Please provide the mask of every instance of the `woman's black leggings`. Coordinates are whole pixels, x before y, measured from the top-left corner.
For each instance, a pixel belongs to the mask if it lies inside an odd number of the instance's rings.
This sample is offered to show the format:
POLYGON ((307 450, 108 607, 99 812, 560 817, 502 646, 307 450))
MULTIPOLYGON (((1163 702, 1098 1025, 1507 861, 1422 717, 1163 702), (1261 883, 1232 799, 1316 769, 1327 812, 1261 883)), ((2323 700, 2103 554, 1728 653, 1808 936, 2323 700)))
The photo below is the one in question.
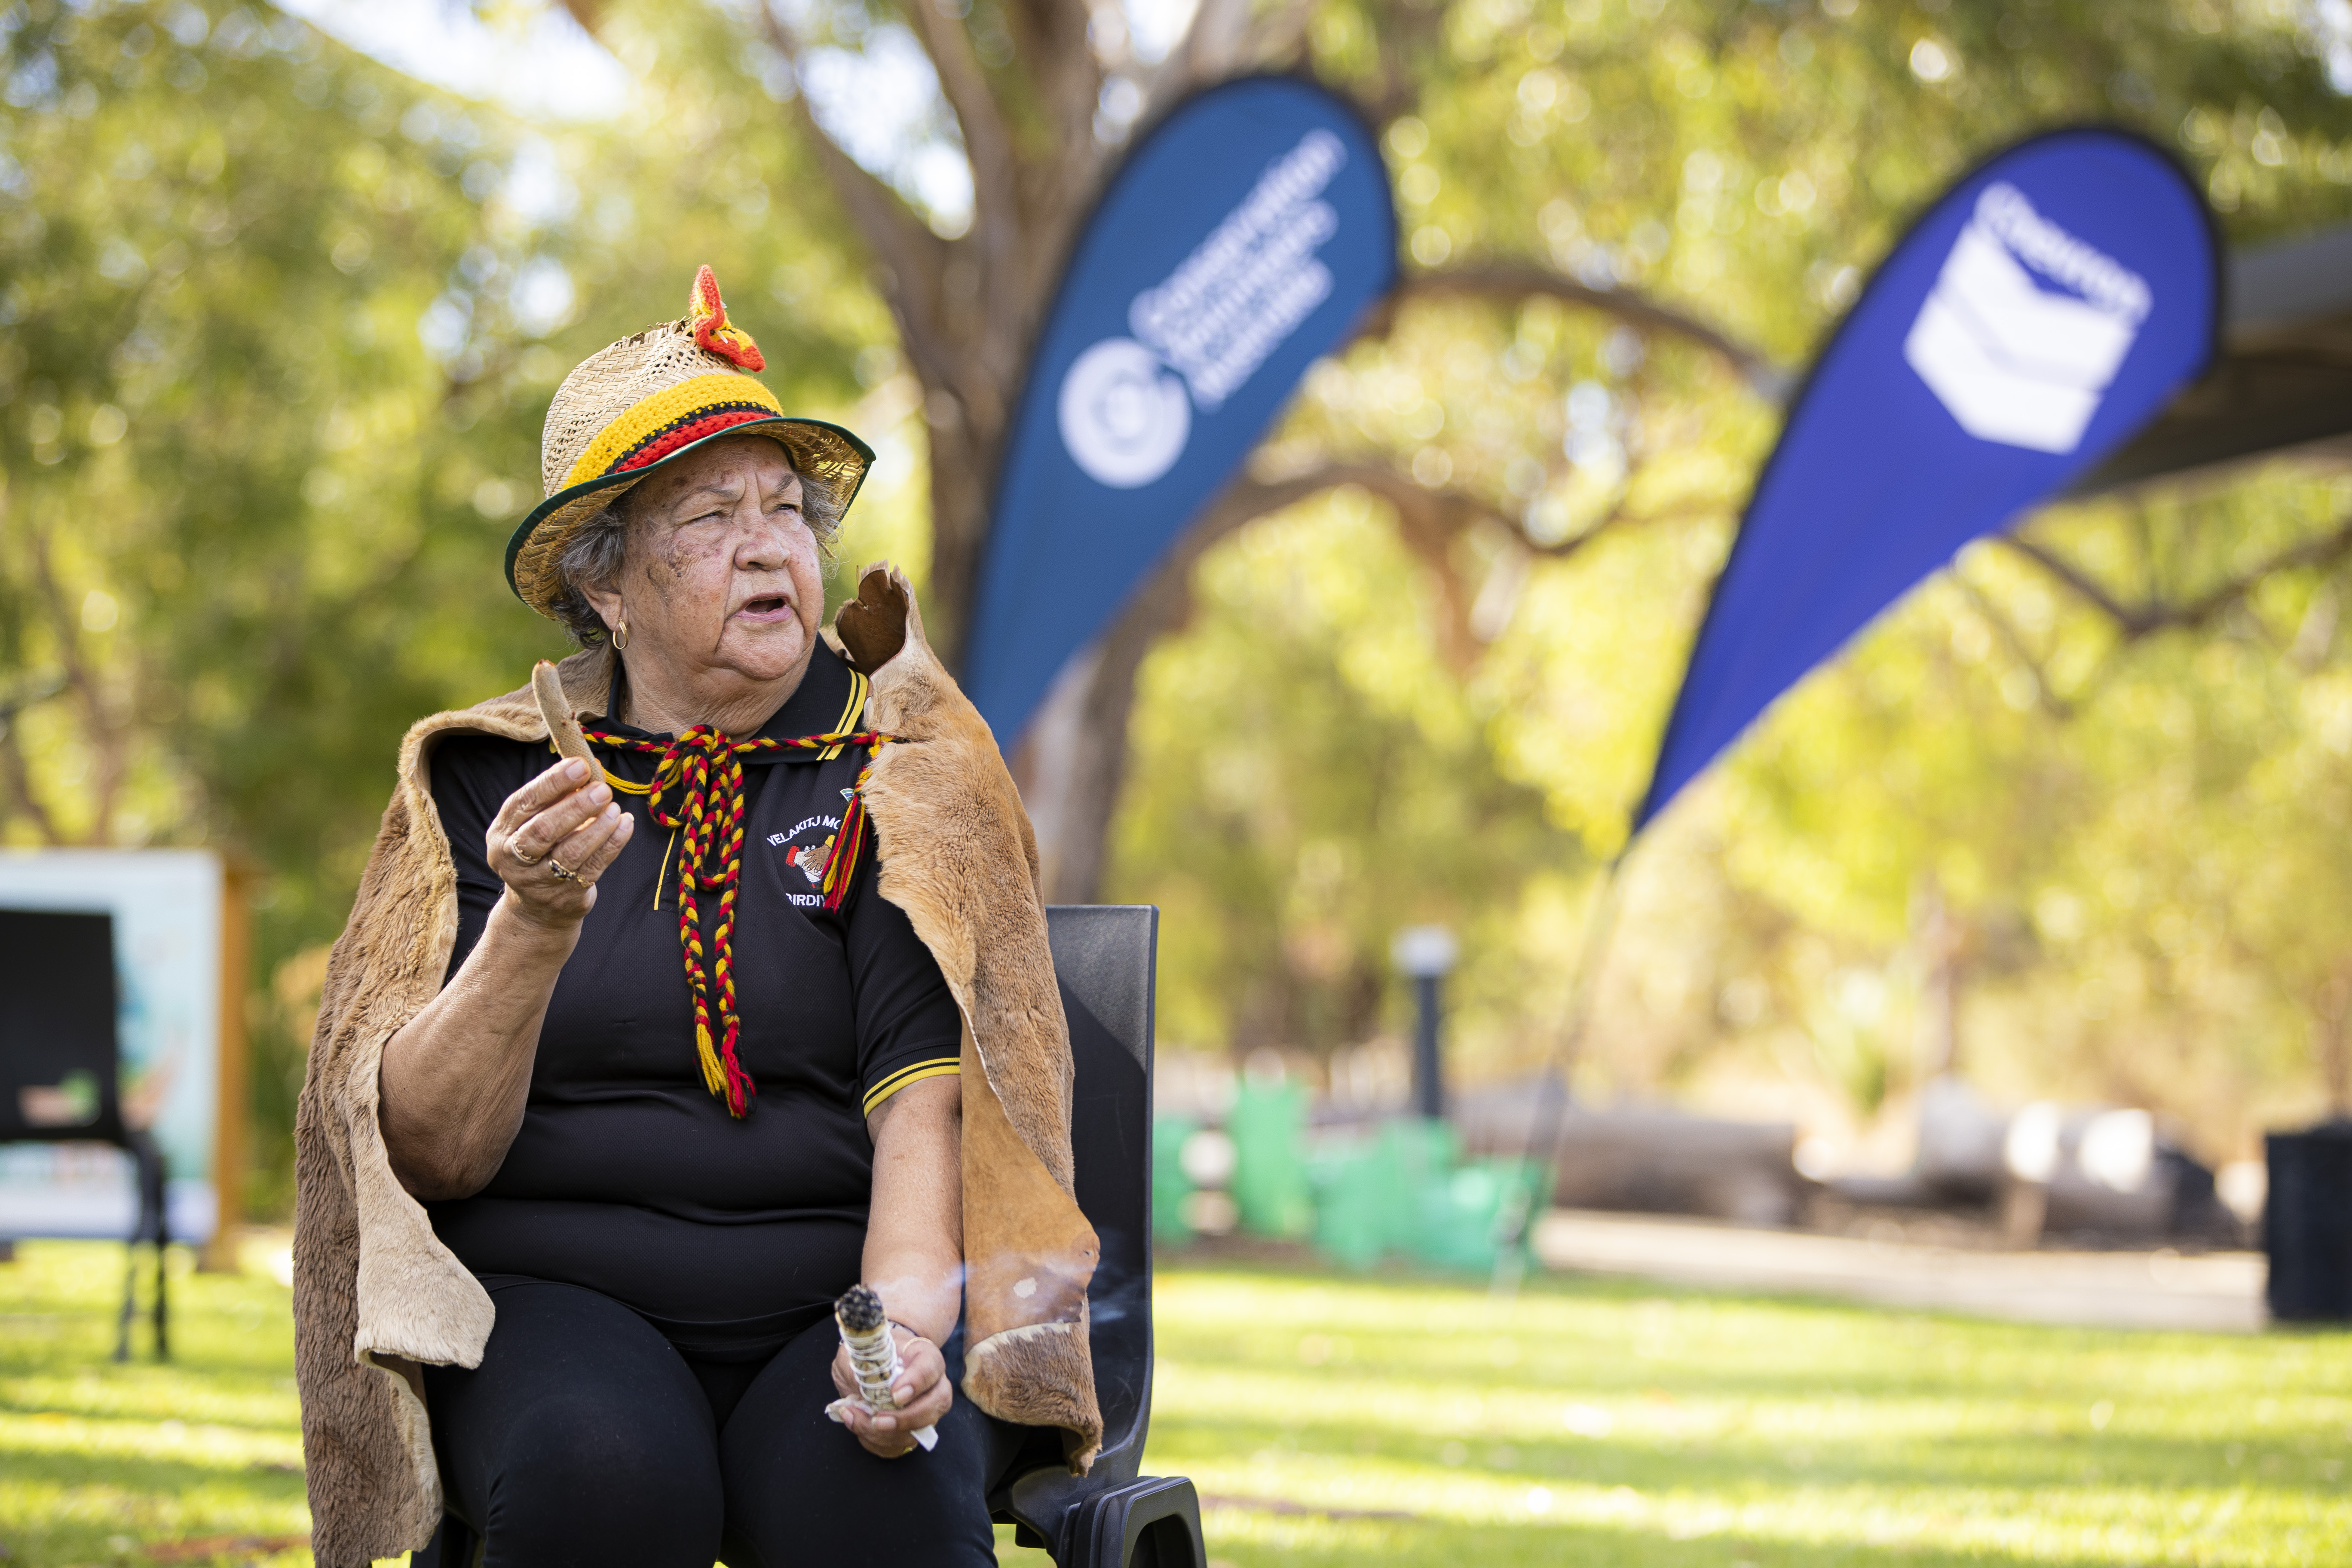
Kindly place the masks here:
MULTIPOLYGON (((486 1541, 485 1568, 781 1568, 865 1563, 982 1568, 996 1562, 984 1497, 1000 1464, 1010 1458, 1018 1430, 992 1420, 958 1394, 931 1450, 885 1461, 823 1414, 835 1394, 828 1370, 839 1338, 829 1318, 793 1338, 762 1364, 688 1359, 646 1321, 610 1298, 578 1287, 530 1281, 498 1288, 496 1321, 480 1368, 425 1367, 428 1406, 449 1509, 486 1541)), ((950 1375, 960 1376, 960 1345, 950 1346, 950 1375)))

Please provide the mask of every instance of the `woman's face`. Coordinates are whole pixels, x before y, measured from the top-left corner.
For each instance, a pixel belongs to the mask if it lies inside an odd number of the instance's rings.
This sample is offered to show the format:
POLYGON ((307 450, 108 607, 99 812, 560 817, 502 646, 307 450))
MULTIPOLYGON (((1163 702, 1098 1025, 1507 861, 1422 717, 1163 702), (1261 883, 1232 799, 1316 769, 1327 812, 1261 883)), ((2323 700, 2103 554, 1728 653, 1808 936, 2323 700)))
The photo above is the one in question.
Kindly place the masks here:
POLYGON ((799 676, 813 653, 823 600, 817 542, 802 510, 803 488, 780 445, 766 437, 748 435, 716 440, 636 487, 628 499, 629 526, 620 581, 592 598, 610 628, 625 619, 632 671, 643 658, 667 665, 669 682, 691 688, 739 679, 762 685, 799 676))

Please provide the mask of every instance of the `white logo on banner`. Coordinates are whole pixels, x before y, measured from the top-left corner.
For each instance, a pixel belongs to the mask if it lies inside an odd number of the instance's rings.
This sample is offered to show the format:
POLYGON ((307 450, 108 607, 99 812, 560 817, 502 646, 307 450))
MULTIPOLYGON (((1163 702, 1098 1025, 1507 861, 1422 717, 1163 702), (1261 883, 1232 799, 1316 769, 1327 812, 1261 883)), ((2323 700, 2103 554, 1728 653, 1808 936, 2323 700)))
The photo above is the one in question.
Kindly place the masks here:
POLYGON ((1129 310, 1130 336, 1097 342, 1077 357, 1060 387, 1056 413, 1065 445, 1081 469, 1107 487, 1133 489, 1154 481, 1172 468, 1189 438, 1192 405, 1213 412, 1238 390, 1331 292, 1333 278, 1315 253, 1338 229, 1337 213, 1318 196, 1347 159, 1344 146, 1333 133, 1318 129, 1268 169, 1250 193, 1162 283, 1138 295, 1129 310))
POLYGON ((1129 338, 1110 338, 1093 344, 1074 363, 1060 389, 1057 416, 1066 444, 1080 468, 1108 487, 1126 489, 1146 485, 1164 474, 1181 453, 1190 433, 1191 405, 1182 382, 1167 371, 1152 351, 1129 338))
POLYGON ((2039 215, 2017 188, 1999 182, 1984 191, 1905 341, 1905 358, 1966 431, 1980 439, 2055 454, 2074 451, 2152 305, 2146 280, 2039 215), (2052 292, 2035 282, 2037 272, 2070 292, 2052 292))

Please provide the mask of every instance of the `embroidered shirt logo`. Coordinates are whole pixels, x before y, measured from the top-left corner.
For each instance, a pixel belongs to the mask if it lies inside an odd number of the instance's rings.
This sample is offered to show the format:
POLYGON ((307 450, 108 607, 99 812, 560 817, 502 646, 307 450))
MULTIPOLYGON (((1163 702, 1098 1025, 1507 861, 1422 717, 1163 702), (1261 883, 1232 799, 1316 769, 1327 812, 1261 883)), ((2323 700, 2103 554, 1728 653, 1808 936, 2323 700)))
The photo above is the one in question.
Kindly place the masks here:
POLYGON ((788 863, 800 869, 813 887, 821 883, 834 840, 829 837, 823 842, 796 847, 789 850, 786 857, 788 863))
MULTIPOLYGON (((822 885, 842 820, 837 815, 822 814, 803 818, 787 831, 769 834, 768 842, 774 847, 784 848, 786 863, 802 873, 812 889, 822 885), (806 842, 795 842, 815 831, 824 836, 806 842)), ((803 894, 791 896, 796 905, 805 901, 803 894)))

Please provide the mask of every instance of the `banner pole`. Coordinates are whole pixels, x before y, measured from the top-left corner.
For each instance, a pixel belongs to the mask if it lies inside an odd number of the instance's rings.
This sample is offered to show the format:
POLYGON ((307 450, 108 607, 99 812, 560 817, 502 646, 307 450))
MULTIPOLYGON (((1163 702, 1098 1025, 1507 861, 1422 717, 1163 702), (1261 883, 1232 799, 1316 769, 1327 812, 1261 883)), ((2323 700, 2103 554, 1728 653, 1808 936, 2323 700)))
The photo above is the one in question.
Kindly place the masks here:
POLYGON ((1602 869, 1600 887, 1587 910, 1580 953, 1559 1029, 1538 1089, 1538 1100, 1523 1159, 1528 1175, 1497 1227, 1496 1264, 1489 1294, 1505 1301, 1515 1296, 1525 1271, 1525 1244, 1541 1209, 1549 1199, 1559 1143, 1563 1131, 1568 1100, 1567 1076, 1577 1059, 1596 1002, 1600 974, 1605 965, 1622 900, 1623 869, 1637 840, 1629 842, 1602 869))

